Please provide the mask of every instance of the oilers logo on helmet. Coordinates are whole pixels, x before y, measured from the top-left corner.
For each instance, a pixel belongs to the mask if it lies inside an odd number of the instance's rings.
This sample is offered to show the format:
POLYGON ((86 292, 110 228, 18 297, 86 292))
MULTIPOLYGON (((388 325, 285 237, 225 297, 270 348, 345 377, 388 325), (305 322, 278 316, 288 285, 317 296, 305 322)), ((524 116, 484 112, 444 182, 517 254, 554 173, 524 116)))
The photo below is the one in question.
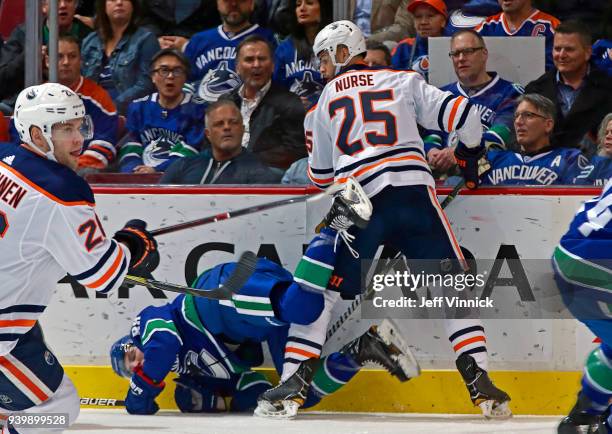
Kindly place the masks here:
POLYGON ((228 61, 222 61, 216 68, 208 71, 201 81, 198 91, 198 96, 203 100, 207 102, 216 102, 220 96, 231 91, 241 85, 242 81, 236 72, 229 68, 228 61))

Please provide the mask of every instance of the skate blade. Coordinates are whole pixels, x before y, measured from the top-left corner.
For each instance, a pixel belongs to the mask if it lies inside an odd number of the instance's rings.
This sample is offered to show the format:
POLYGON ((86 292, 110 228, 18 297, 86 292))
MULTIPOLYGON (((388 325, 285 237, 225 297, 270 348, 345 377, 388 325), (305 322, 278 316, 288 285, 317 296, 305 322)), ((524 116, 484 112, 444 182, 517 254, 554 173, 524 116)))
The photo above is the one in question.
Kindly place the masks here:
POLYGON ((417 361, 404 338, 399 334, 398 329, 391 320, 385 319, 377 328, 377 333, 386 344, 395 346, 401 353, 401 355, 393 355, 392 357, 397 361, 407 378, 405 381, 419 376, 421 371, 417 361))
POLYGON ((297 415, 300 404, 291 400, 283 400, 278 403, 283 406, 280 408, 267 401, 258 401, 258 405, 254 411, 254 415, 259 417, 271 419, 286 420, 294 419, 297 415))
POLYGON ((485 418, 490 419, 500 420, 507 419, 512 417, 512 413, 509 407, 508 401, 503 402, 499 403, 493 400, 488 400, 482 402, 478 404, 485 418))

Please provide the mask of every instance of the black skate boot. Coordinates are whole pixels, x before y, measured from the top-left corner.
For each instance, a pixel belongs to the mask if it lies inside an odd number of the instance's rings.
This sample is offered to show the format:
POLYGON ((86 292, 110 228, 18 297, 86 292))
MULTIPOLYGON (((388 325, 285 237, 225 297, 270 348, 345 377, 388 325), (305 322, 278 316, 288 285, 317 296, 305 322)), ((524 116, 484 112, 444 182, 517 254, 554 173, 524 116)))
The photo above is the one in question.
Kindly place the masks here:
POLYGON ((287 419, 291 419, 295 417, 300 406, 304 404, 315 372, 319 365, 320 359, 316 358, 311 358, 301 363, 295 373, 285 381, 270 389, 261 394, 258 398, 258 405, 254 412, 256 416, 271 418, 287 419))
POLYGON ((587 413, 587 409, 591 408, 591 402, 589 398, 582 393, 579 392, 577 401, 567 417, 563 419, 559 425, 557 430, 557 434, 606 434, 606 430, 603 425, 601 416, 587 413))
POLYGON ((473 357, 465 353, 460 355, 456 361, 456 365, 465 382, 471 399, 475 406, 479 406, 484 416, 488 419, 493 418, 502 419, 507 418, 512 416, 508 403, 510 399, 509 395, 495 386, 489 377, 487 372, 479 367, 473 357))
POLYGON ((419 375, 420 369, 418 364, 408 346, 396 330, 391 321, 385 320, 378 326, 374 325, 365 333, 361 336, 350 342, 341 349, 340 353, 348 355, 357 363, 362 366, 371 363, 381 366, 400 381, 404 382, 419 375))
POLYGON ((346 182, 343 189, 336 193, 331 208, 317 229, 319 229, 324 226, 328 226, 338 231, 344 231, 353 225, 363 229, 367 226, 372 212, 372 204, 360 185, 352 176, 346 182))

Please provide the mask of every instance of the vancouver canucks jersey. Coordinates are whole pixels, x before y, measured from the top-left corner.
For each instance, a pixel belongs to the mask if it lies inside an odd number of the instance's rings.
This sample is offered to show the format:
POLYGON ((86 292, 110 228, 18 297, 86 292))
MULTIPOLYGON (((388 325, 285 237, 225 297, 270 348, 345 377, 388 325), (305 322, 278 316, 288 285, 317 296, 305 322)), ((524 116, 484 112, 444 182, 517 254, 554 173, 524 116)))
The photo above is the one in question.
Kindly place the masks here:
POLYGON ((593 63, 597 68, 607 72, 608 74, 612 76, 612 40, 608 39, 606 40, 602 39, 597 41, 593 46, 591 59, 593 63))
POLYGON ((175 160, 182 157, 196 155, 199 151, 204 139, 204 105, 193 101, 193 94, 185 94, 181 103, 173 109, 166 109, 159 104, 159 94, 155 93, 132 102, 128 109, 126 127, 129 132, 128 136, 124 139, 120 149, 120 167, 122 172, 132 172, 137 165, 146 165, 154 168, 158 171, 163 171, 175 160))
POLYGON ((393 68, 403 70, 413 70, 419 73, 427 79, 429 66, 428 53, 428 39, 417 36, 416 38, 407 38, 399 42, 397 46, 393 49, 392 54, 391 63, 393 68))
POLYGON ((496 15, 489 17, 474 29, 483 36, 516 36, 535 37, 537 36, 545 38, 545 50, 546 70, 553 69, 552 54, 554 30, 560 23, 559 19, 535 9, 533 12, 515 31, 511 31, 504 13, 502 12, 496 15))
POLYGON ((0 147, 0 279, 2 283, 0 291, 0 356, 9 353, 20 338, 32 328, 48 304, 59 280, 68 273, 86 287, 104 293, 117 288, 122 282, 128 268, 130 253, 126 246, 107 237, 95 212, 94 196, 88 184, 71 169, 36 153, 25 147, 6 144, 0 147))
MULTIPOLYGON (((517 99, 525 90, 519 85, 503 79, 495 72, 490 72, 492 79, 487 85, 470 96, 459 82, 452 83, 441 88, 444 91, 448 91, 457 96, 462 96, 468 99, 477 108, 483 127, 483 133, 482 144, 488 148, 492 146, 496 148, 507 149, 512 140, 513 114, 517 99)), ((424 140, 426 154, 433 147, 441 148, 456 145, 456 135, 445 133, 441 131, 428 131, 424 140)))
POLYGON ((315 58, 313 55, 308 59, 299 58, 292 38, 290 36, 278 46, 275 52, 275 67, 273 77, 273 81, 286 87, 287 89, 301 97, 308 98, 312 103, 316 102, 324 86, 324 82, 316 65, 315 58))
POLYGON ((260 35, 269 41, 275 48, 276 42, 272 32, 256 24, 236 34, 229 34, 224 31, 221 24, 217 27, 194 34, 186 46, 184 53, 191 63, 191 71, 190 80, 198 88, 197 93, 199 97, 208 102, 216 101, 222 95, 241 85, 241 80, 235 70, 236 54, 236 49, 240 42, 252 35, 260 35))
POLYGON ((592 157, 589 165, 578 174, 575 179, 575 184, 582 185, 588 185, 603 186, 612 176, 612 158, 599 155, 592 157))
POLYGON ((481 176, 481 180, 484 185, 539 185, 572 184, 575 177, 579 172, 588 166, 588 161, 579 150, 571 148, 559 148, 541 152, 535 155, 531 156, 509 151, 499 151, 495 150, 487 152, 487 158, 492 168, 481 176))

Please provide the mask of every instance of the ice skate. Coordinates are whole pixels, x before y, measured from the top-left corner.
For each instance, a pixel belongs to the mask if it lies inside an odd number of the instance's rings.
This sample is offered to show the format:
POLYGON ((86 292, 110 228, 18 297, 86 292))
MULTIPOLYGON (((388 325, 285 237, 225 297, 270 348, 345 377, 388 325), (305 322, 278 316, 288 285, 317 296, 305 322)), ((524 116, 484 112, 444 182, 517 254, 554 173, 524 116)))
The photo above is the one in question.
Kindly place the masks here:
POLYGON ((588 413, 586 409, 591 408, 589 397, 580 392, 576 403, 570 412, 569 415, 564 418, 559 425, 557 431, 558 434, 606 434, 606 430, 603 425, 601 416, 588 413))
POLYGON ((315 372, 319 365, 319 358, 311 358, 301 363, 295 373, 285 381, 261 394, 258 398, 258 404, 254 412, 256 416, 281 419, 292 419, 296 417, 299 408, 304 404, 315 372))
POLYGON ((328 226, 338 231, 344 231, 354 225, 360 228, 365 228, 369 221, 372 211, 372 204, 362 188, 355 178, 349 177, 346 182, 343 189, 336 193, 331 208, 319 226, 328 226))
POLYGON ((339 352, 350 356, 363 367, 369 363, 380 366, 387 370, 390 374, 396 377, 399 381, 404 382, 419 375, 420 373, 420 368, 408 346, 390 320, 385 320, 378 326, 374 325, 365 333, 342 348, 339 352))
POLYGON ((475 406, 479 406, 484 416, 488 419, 503 419, 511 417, 512 413, 508 404, 510 400, 509 395, 495 386, 489 377, 487 372, 479 367, 473 357, 464 353, 459 356, 456 362, 456 365, 464 380, 470 394, 470 397, 475 406))

